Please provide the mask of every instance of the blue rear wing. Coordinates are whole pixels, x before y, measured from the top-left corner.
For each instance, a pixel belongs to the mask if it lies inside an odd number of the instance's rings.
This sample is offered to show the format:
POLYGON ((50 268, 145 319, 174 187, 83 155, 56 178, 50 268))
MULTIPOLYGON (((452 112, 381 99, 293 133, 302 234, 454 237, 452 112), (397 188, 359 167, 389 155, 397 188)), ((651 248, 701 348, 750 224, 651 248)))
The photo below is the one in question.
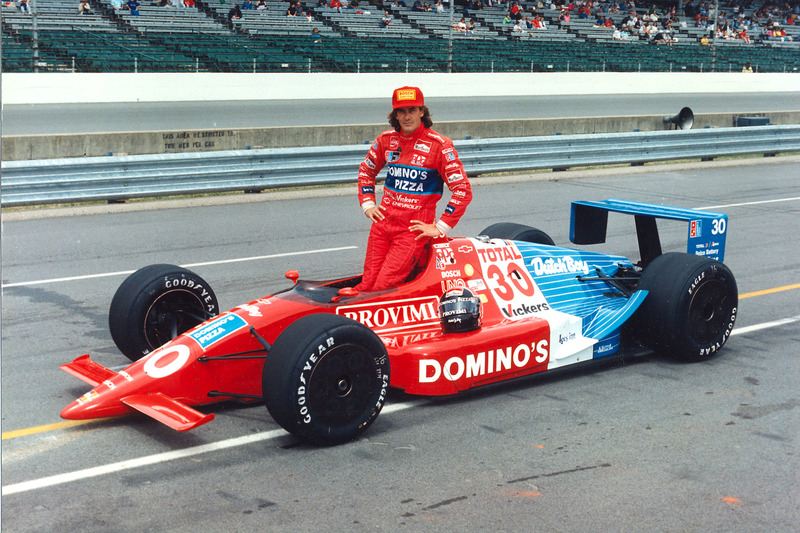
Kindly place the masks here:
POLYGON ((604 243, 606 238, 608 211, 634 215, 642 266, 645 266, 662 253, 660 240, 656 223, 657 218, 688 221, 687 253, 723 261, 727 226, 727 215, 720 213, 612 199, 602 201, 576 201, 572 203, 571 210, 570 241, 576 244, 583 245, 604 243))

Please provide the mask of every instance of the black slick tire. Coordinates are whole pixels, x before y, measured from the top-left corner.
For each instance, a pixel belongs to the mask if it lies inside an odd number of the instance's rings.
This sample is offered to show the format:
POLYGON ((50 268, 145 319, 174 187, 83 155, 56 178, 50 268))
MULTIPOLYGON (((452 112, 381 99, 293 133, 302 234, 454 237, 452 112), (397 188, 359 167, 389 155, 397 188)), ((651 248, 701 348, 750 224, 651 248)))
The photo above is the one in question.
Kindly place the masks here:
POLYGON ((726 265, 713 259, 682 253, 667 253, 656 258, 646 267, 636 289, 645 289, 650 292, 632 320, 635 335, 648 347, 666 355, 688 362, 704 361, 716 354, 729 338, 736 319, 738 307, 738 290, 734 276, 726 265))
POLYGON ((389 360, 384 344, 376 334, 364 325, 348 318, 331 314, 313 314, 300 318, 288 326, 276 339, 265 362, 262 379, 263 395, 269 414, 286 430, 304 441, 318 445, 333 445, 353 440, 363 433, 376 419, 384 405, 389 385, 389 360))
POLYGON ((157 264, 141 268, 129 276, 118 288, 112 300, 109 313, 109 327, 112 338, 120 351, 134 362, 182 333, 219 313, 219 305, 215 294, 204 279, 187 269, 175 265, 157 264))
POLYGON ((555 244, 551 237, 543 231, 536 228, 516 223, 503 222, 494 224, 484 229, 480 234, 485 235, 491 238, 495 238, 522 241, 537 244, 542 244, 554 246, 555 244))

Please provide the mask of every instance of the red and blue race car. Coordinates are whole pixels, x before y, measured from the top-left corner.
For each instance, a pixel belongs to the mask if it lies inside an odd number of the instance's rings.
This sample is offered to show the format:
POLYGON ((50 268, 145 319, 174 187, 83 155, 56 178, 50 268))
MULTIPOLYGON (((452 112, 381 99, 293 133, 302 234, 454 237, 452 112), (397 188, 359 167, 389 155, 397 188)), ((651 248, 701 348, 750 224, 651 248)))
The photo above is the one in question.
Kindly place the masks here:
POLYGON ((204 279, 188 270, 172 265, 153 265, 138 270, 122 283, 112 301, 108 321, 115 344, 135 363, 116 373, 83 355, 60 368, 95 387, 61 411, 65 419, 83 419, 141 412, 175 429, 188 431, 215 418, 194 408, 224 400, 264 401, 270 414, 287 431, 308 442, 325 445, 350 441, 363 433, 383 409, 389 386, 417 395, 445 395, 540 372, 653 350, 687 361, 704 361, 719 351, 730 335, 737 315, 738 295, 735 279, 723 261, 728 219, 725 214, 615 200, 572 203, 570 241, 580 245, 605 242, 609 211, 634 215, 641 259, 635 264, 627 258, 558 246, 541 230, 513 223, 493 224, 476 237, 432 239, 428 260, 399 287, 373 292, 358 292, 359 275, 328 281, 302 281, 295 270, 285 275, 294 284, 285 291, 244 304, 220 314, 216 296, 204 279), (688 253, 662 253, 656 221, 660 217, 688 222, 688 253))

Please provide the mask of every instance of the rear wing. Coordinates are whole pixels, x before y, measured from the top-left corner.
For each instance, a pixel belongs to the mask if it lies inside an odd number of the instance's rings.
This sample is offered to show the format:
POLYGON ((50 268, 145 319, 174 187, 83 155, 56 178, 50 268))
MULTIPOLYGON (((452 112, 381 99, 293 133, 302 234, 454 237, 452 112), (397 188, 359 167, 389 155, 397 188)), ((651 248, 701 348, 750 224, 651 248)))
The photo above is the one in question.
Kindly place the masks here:
POLYGON ((608 212, 610 211, 634 215, 642 267, 663 253, 656 223, 657 218, 688 221, 687 253, 723 261, 727 226, 727 215, 720 213, 612 199, 603 201, 574 201, 571 206, 570 240, 575 244, 583 245, 604 243, 606 239, 608 212))

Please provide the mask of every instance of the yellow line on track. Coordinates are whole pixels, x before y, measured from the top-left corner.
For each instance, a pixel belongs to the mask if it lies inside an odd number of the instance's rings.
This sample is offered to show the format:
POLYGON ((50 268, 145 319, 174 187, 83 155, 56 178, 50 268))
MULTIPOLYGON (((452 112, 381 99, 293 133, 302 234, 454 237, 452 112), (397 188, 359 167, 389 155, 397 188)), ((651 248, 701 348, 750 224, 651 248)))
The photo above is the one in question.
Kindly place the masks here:
POLYGON ((765 295, 789 290, 800 289, 800 283, 797 284, 789 285, 756 291, 739 295, 739 299, 743 299, 752 297, 765 295))
MULTIPOLYGON (((11 439, 34 434, 80 426, 101 421, 108 418, 99 418, 101 419, 81 420, 72 420, 6 432, 2 432, 2 440, 11 439)), ((738 299, 743 299, 791 290, 800 289, 800 283, 740 294, 738 299)))
POLYGON ((29 435, 74 427, 106 420, 106 418, 98 418, 100 419, 80 420, 71 420, 33 427, 17 430, 5 432, 2 433, 2 440, 11 439, 29 435))

